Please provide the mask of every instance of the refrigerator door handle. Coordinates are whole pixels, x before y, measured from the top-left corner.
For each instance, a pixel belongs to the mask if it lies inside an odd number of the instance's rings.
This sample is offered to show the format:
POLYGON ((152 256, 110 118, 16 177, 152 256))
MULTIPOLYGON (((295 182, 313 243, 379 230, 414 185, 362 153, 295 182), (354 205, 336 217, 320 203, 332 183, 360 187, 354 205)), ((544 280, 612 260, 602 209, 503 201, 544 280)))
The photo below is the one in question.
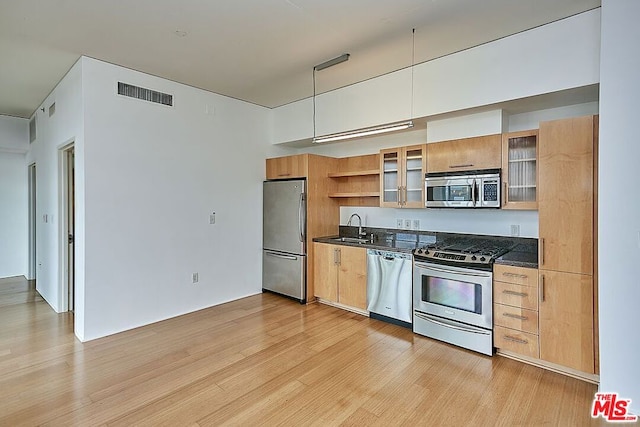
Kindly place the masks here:
POLYGON ((295 256, 279 254, 274 252, 266 251, 265 250, 265 254, 268 256, 290 260, 296 260, 299 259, 295 256))
POLYGON ((300 195, 298 211, 299 230, 299 234, 300 242, 304 242, 304 231, 305 227, 304 220, 304 210, 305 212, 304 205, 304 193, 301 193, 300 195))

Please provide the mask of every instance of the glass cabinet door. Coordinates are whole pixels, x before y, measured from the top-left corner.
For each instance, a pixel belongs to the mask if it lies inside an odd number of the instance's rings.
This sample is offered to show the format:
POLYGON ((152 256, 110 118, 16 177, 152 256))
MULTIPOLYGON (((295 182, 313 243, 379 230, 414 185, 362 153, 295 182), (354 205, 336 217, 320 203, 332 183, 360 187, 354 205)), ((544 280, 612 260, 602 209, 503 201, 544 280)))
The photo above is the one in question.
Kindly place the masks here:
POLYGON ((381 150, 381 187, 382 191, 380 207, 410 207, 419 208, 424 207, 424 178, 426 145, 403 147, 393 149, 381 150))
POLYGON ((404 151, 404 182, 402 187, 403 195, 403 207, 425 208, 424 197, 425 177, 424 162, 426 149, 424 145, 419 146, 406 147, 404 151))
POLYGON ((505 134, 503 140, 503 162, 502 166, 503 194, 503 209, 537 209, 537 130, 528 131, 505 134))
POLYGON ((390 150, 381 150, 381 193, 380 206, 385 207, 398 207, 400 202, 400 188, 401 184, 400 175, 400 157, 401 149, 394 149, 390 150))

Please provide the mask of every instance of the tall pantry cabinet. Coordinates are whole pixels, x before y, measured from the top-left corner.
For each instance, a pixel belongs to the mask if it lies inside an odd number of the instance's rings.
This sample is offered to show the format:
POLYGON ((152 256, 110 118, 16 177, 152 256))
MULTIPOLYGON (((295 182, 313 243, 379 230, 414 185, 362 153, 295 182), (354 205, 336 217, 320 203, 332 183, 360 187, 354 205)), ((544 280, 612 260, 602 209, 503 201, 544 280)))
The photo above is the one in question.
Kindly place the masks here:
POLYGON ((594 282, 595 251, 596 199, 597 132, 598 116, 588 116, 540 123, 539 136, 539 191, 538 195, 539 215, 539 322, 540 359, 590 374, 597 373, 595 319, 597 300, 594 282))

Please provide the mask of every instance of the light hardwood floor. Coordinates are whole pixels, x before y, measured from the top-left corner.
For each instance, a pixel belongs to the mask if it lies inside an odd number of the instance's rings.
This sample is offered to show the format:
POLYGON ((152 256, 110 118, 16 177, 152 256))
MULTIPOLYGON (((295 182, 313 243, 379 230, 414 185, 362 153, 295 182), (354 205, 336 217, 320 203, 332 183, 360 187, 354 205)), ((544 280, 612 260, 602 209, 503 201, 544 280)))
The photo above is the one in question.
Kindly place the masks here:
POLYGON ((413 334, 409 330, 321 304, 304 305, 270 294, 262 294, 83 344, 74 339, 71 314, 56 314, 36 293, 31 283, 18 279, 1 279, 0 290, 0 425, 160 426, 279 425, 358 425, 362 426, 417 425, 552 425, 571 426, 598 425, 588 414, 597 386, 498 356, 487 357, 413 334))

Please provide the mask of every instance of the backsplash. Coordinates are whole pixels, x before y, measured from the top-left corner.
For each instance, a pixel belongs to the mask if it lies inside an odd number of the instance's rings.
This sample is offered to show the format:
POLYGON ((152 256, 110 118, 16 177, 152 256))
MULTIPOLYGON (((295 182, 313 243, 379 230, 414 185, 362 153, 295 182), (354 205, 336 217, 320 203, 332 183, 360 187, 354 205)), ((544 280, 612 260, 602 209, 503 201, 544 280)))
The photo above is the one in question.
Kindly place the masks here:
POLYGON ((524 211, 493 209, 401 209, 370 207, 354 207, 348 206, 340 208, 340 225, 346 225, 351 213, 358 213, 362 218, 363 226, 396 229, 415 229, 426 231, 504 236, 513 236, 511 228, 517 228, 519 237, 538 238, 538 211, 524 211), (399 228, 397 220, 403 220, 403 226, 399 228), (410 220, 410 227, 406 227, 406 220, 410 220), (416 229, 415 219, 420 223, 416 229))

